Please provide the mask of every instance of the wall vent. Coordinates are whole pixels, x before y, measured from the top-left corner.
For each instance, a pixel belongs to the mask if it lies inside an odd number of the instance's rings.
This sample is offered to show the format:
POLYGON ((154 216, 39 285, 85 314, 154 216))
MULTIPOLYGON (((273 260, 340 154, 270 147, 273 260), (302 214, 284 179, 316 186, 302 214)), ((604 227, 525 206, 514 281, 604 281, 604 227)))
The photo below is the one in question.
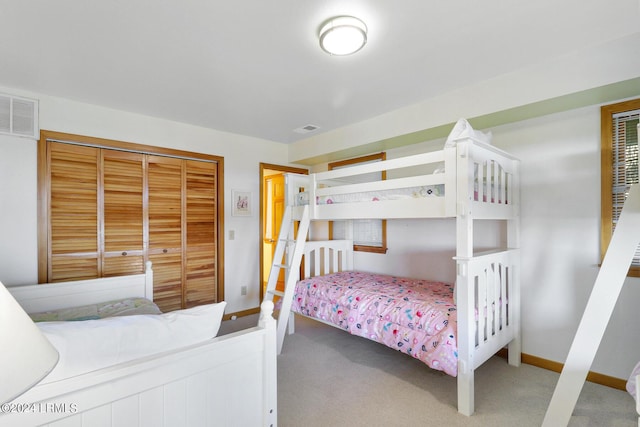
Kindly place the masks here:
POLYGON ((0 134, 8 134, 8 135, 38 139, 39 137, 38 110, 38 101, 31 99, 8 95, 4 94, 0 94, 0 134))

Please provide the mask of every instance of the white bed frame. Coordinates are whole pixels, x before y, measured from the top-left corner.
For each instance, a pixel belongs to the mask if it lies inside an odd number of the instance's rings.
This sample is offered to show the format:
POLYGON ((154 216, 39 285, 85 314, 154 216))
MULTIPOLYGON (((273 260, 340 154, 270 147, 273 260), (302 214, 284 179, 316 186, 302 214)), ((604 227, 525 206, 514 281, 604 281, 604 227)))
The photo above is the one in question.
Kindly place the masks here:
POLYGON ((62 282, 45 285, 31 285, 8 287, 9 291, 27 313, 34 313, 98 303, 119 299, 135 297, 143 297, 153 301, 153 275, 152 264, 149 260, 146 264, 145 273, 133 275, 108 277, 97 279, 62 282))
MULTIPOLYGON (((209 341, 116 365, 60 381, 35 386, 13 401, 3 406, 13 411, 0 411, 0 426, 32 426, 36 425, 59 426, 209 426, 213 425, 236 426, 277 426, 276 325, 272 316, 273 304, 266 300, 261 306, 260 318, 257 327, 218 337, 209 341)), ((145 274, 42 285, 33 285, 8 288, 19 303, 30 312, 62 308, 133 296, 152 297, 152 270, 149 262, 145 274)))
MULTIPOLYGON (((474 412, 474 370, 507 345, 510 365, 519 366, 521 355, 520 331, 519 230, 519 160, 505 152, 485 143, 466 138, 439 151, 361 165, 308 175, 288 174, 287 179, 287 204, 291 207, 294 219, 303 219, 307 210, 310 220, 422 218, 456 218, 456 263, 457 267, 456 290, 458 325, 458 411, 469 416, 474 412), (426 185, 444 185, 444 196, 352 203, 316 204, 316 197, 357 192, 405 188, 426 185), (507 225, 506 247, 483 253, 474 253, 473 228, 476 220, 505 220, 507 225), (387 180, 366 183, 335 185, 340 180, 354 175, 387 171, 387 180), (301 188, 309 192, 309 207, 295 206, 296 196, 301 188), (426 173, 410 175, 406 168, 438 169, 443 165, 444 173, 426 173)), ((351 243, 307 242, 304 249, 305 276, 311 276, 352 268, 351 243)), ((283 307, 290 305, 285 288, 283 307)), ((281 233, 286 233, 291 224, 282 224, 281 233)), ((299 269, 294 265, 289 269, 295 274, 299 269)), ((280 317, 286 321, 290 316, 280 317)))

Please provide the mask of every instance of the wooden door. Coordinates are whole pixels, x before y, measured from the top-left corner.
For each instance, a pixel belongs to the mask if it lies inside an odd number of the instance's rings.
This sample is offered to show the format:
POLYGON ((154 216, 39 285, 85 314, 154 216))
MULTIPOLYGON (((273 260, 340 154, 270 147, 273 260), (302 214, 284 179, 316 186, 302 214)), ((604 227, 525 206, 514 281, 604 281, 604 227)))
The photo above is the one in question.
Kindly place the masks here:
POLYGON ((47 274, 49 282, 88 279, 102 276, 99 260, 99 243, 97 230, 99 225, 98 208, 98 192, 99 188, 98 177, 98 162, 99 150, 95 148, 61 143, 51 143, 47 149, 49 182, 49 216, 48 225, 49 229, 47 274))
POLYGON ((148 181, 148 259, 153 262, 154 278, 154 301, 160 308, 164 312, 183 308, 182 286, 183 246, 182 238, 183 218, 182 212, 183 208, 182 194, 183 160, 175 158, 149 155, 147 169, 148 181))
POLYGON ((144 272, 145 251, 144 238, 145 221, 144 196, 145 183, 144 154, 134 153, 111 150, 100 150, 102 175, 102 208, 103 216, 101 234, 103 238, 101 243, 102 251, 102 277, 128 274, 138 274, 144 272))
MULTIPOLYGON (((268 279, 271 266, 273 262, 273 256, 280 231, 282 219, 285 207, 285 182, 283 174, 278 174, 264 177, 265 201, 264 207, 265 211, 263 216, 264 220, 263 231, 263 257, 264 269, 263 288, 266 287, 266 283, 268 279)), ((284 291, 284 269, 280 269, 276 290, 284 291)))
POLYGON ((217 279, 216 251, 217 245, 217 201, 216 197, 217 175, 217 163, 188 160, 185 160, 185 183, 184 187, 185 209, 185 243, 186 250, 184 256, 185 261, 184 274, 184 306, 188 307, 217 301, 216 285, 217 279))

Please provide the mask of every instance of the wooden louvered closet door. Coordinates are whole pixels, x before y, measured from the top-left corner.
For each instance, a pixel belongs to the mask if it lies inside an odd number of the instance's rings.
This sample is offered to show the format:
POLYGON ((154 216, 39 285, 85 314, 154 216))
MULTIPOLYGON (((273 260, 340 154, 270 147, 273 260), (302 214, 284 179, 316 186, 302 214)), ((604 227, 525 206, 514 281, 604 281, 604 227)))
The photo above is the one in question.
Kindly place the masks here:
POLYGON ((144 249, 144 189, 145 185, 144 158, 143 154, 101 149, 102 167, 102 193, 103 199, 101 212, 103 213, 102 225, 103 229, 99 235, 103 235, 102 248, 102 277, 129 274, 137 274, 144 271, 145 254, 144 249))
POLYGON ((182 289, 183 275, 182 260, 183 254, 182 231, 183 227, 182 218, 182 170, 183 160, 174 158, 155 156, 148 156, 149 220, 149 260, 153 262, 154 278, 154 299, 163 312, 183 308, 182 289))
POLYGON ((216 287, 210 285, 216 281, 217 269, 215 253, 217 245, 216 219, 216 203, 217 167, 213 163, 185 160, 186 172, 185 184, 186 196, 186 254, 185 277, 185 303, 187 307, 208 303, 216 302, 216 287))
POLYGON ((216 265, 217 229, 216 206, 217 165, 213 163, 156 156, 148 156, 149 217, 149 258, 154 264, 154 298, 162 310, 166 311, 208 303, 216 302, 216 265))
POLYGON ((54 142, 50 147, 50 221, 51 251, 49 277, 51 282, 140 273, 144 270, 144 245, 143 235, 144 223, 143 194, 144 184, 143 155, 54 142))
POLYGON ((47 239, 41 239, 41 254, 45 254, 46 262, 40 266, 47 271, 43 281, 52 282, 142 273, 147 260, 152 261, 154 273, 154 300, 164 312, 217 301, 219 280, 218 265, 218 215, 219 165, 216 161, 194 160, 61 142, 47 141, 42 153, 46 153, 46 163, 47 215, 44 222, 47 239))
POLYGON ((48 226, 49 230, 47 275, 49 282, 95 278, 102 275, 99 260, 98 224, 98 161, 100 152, 96 148, 65 144, 54 143, 49 145, 47 154, 50 180, 49 221, 48 226))

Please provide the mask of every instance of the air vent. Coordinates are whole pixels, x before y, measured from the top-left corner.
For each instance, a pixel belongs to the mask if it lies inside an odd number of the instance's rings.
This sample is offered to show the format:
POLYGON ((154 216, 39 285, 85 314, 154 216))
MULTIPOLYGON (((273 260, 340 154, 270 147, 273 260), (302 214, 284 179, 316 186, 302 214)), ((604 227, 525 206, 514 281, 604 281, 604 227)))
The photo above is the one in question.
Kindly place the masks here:
POLYGON ((315 131, 315 130, 319 129, 319 126, 309 124, 307 125, 306 125, 296 129, 294 129, 294 132, 298 133, 303 134, 315 131))
POLYGON ((16 136, 38 139, 39 128, 38 125, 38 101, 36 100, 8 95, 0 94, 0 134, 6 134, 16 136))

